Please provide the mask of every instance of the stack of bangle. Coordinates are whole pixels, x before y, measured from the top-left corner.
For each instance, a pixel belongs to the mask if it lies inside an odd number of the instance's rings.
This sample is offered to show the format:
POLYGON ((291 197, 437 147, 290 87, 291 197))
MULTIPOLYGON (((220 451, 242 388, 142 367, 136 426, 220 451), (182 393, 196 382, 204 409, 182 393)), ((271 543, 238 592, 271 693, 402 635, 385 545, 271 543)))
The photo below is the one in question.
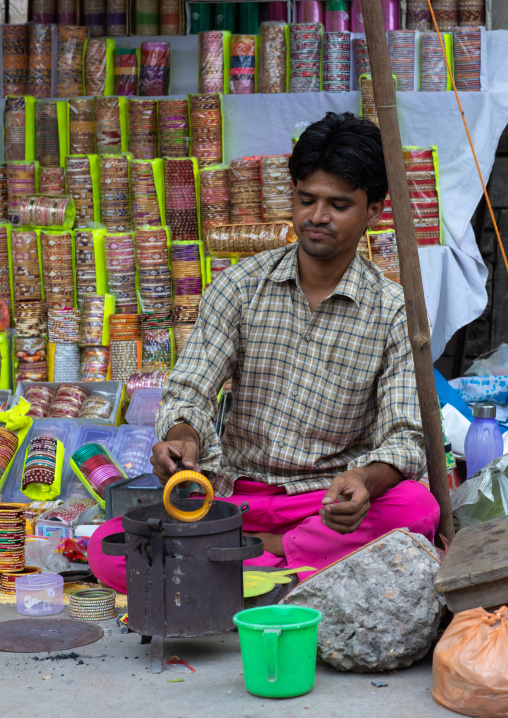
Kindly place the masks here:
POLYGON ((116 593, 113 589, 103 588, 95 589, 81 589, 71 594, 70 601, 70 613, 73 619, 84 621, 100 621, 115 618, 116 614, 115 599, 116 601, 116 593))
POLYGON ((54 437, 39 436, 34 438, 29 442, 27 455, 23 474, 22 485, 23 492, 30 484, 35 484, 51 486, 55 480, 56 462, 57 441, 54 437))
POLYGON ((61 384, 56 390, 50 409, 50 417, 55 418, 76 418, 84 402, 88 396, 87 392, 77 385, 69 384, 61 384))
POLYGON ((48 387, 42 386, 30 386, 25 391, 24 397, 30 404, 30 409, 26 415, 38 418, 43 418, 49 416, 50 409, 53 398, 53 392, 48 387))
POLYGON ((109 366, 110 352, 108 347, 87 347, 82 350, 81 357, 81 382, 98 382, 106 379, 109 366))

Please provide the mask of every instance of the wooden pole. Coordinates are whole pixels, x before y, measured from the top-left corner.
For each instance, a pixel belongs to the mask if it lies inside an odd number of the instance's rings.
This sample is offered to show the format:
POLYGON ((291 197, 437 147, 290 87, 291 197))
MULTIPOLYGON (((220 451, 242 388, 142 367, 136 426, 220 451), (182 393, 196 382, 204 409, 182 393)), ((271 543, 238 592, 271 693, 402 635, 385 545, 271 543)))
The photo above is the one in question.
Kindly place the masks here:
POLYGON ((396 234, 401 274, 401 280, 405 299, 409 336, 413 354, 417 387, 421 412, 430 488, 440 506, 441 516, 438 531, 449 540, 454 539, 454 529, 446 467, 446 461, 431 352, 431 342, 408 186, 397 114, 396 97, 384 27, 380 0, 361 0, 363 18, 369 55, 374 94, 379 120, 396 234))

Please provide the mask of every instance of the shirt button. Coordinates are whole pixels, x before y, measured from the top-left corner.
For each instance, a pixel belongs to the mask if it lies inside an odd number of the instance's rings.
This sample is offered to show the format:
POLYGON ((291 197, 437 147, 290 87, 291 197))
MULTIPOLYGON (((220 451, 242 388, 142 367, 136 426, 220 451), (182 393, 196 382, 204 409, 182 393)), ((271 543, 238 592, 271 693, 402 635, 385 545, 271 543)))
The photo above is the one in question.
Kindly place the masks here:
POLYGON ((295 389, 292 393, 294 397, 298 396, 298 391, 296 390, 295 389))
POLYGON ((311 338, 310 335, 306 335, 305 337, 304 335, 304 340, 308 342, 312 339, 311 338))
POLYGON ((279 447, 282 448, 284 446, 284 442, 282 441, 279 442, 279 447))

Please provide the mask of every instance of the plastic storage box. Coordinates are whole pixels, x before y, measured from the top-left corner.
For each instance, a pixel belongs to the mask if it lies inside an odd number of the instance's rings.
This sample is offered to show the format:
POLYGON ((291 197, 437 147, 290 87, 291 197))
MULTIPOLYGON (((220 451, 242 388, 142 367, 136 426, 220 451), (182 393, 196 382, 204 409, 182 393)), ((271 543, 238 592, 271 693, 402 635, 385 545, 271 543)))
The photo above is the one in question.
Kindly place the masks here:
POLYGON ((17 609, 18 613, 28 616, 46 616, 60 613, 63 609, 63 577, 58 574, 48 573, 21 576, 15 580, 17 609))
POLYGON ((138 388, 134 392, 126 414, 126 420, 129 424, 133 424, 145 426, 155 426, 155 419, 162 397, 162 388, 158 387, 151 388, 138 388))
POLYGON ((113 447, 111 451, 116 460, 129 478, 135 477, 146 473, 151 474, 153 468, 150 462, 152 452, 152 448, 157 441, 157 439, 154 427, 146 426, 137 426, 125 424, 118 428, 117 433, 113 447))
MULTIPOLYGON (((108 420, 100 419, 92 420, 95 424, 118 425, 121 421, 121 413, 123 401, 125 394, 125 388, 121 381, 107 381, 98 383, 90 382, 19 382, 17 386, 16 391, 11 401, 11 406, 17 405, 20 395, 24 397, 26 389, 35 385, 48 387, 53 393, 62 384, 71 384, 79 386, 89 394, 105 394, 110 395, 110 399, 113 404, 113 410, 108 420)), ((78 418, 74 419, 64 419, 56 418, 55 421, 72 421, 78 423, 85 421, 78 418)), ((35 418, 34 422, 44 420, 35 418)))

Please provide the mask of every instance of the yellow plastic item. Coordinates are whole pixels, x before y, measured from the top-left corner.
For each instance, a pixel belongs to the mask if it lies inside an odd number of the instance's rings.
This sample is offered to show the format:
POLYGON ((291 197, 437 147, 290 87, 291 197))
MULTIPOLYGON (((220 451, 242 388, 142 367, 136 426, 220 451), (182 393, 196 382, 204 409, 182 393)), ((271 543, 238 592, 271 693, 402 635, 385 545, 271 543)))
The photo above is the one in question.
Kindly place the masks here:
POLYGON ((212 504, 213 496, 213 488, 209 480, 200 473, 190 470, 184 470, 175 474, 170 478, 165 487, 163 497, 164 506, 171 517, 184 522, 193 522, 204 518, 210 509, 212 504), (183 511, 177 508, 171 503, 170 496, 174 487, 180 484, 189 481, 196 482, 204 489, 206 494, 204 504, 198 509, 194 511, 183 511))

